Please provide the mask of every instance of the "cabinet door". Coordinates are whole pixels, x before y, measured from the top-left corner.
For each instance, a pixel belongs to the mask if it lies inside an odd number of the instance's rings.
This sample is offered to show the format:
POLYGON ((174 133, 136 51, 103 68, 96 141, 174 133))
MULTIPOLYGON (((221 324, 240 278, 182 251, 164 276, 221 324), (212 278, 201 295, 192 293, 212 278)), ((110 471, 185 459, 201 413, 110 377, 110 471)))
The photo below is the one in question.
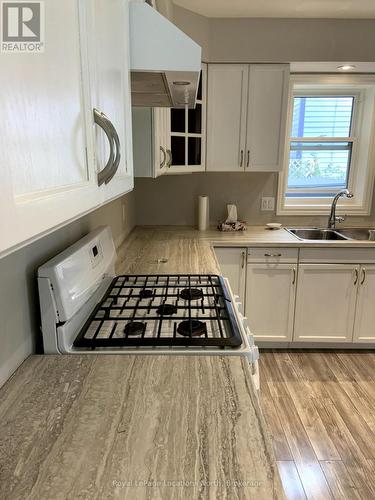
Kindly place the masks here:
MULTIPOLYGON (((105 202, 128 191, 133 188, 131 100, 129 78, 129 48, 128 39, 129 33, 128 0, 94 0, 89 3, 88 21, 89 39, 88 51, 89 59, 91 102, 91 109, 96 108, 105 113, 113 124, 119 136, 121 157, 117 173, 109 183, 101 185, 101 200, 105 202)), ((108 139, 100 128, 91 124, 94 128, 94 154, 96 158, 97 170, 101 170, 104 166, 109 153, 108 139)))
POLYGON ((94 208, 99 204, 98 189, 93 164, 86 161, 86 134, 83 95, 80 35, 80 15, 79 8, 82 4, 76 0, 50 0, 45 10, 45 48, 44 53, 0 54, 0 106, 2 118, 0 128, 0 172, 1 176, 0 219, 0 256, 38 237, 94 208))
POLYGON ((260 263, 258 264, 248 263, 247 268, 246 291, 246 305, 245 312, 248 319, 251 332, 256 340, 261 341, 286 342, 292 340, 295 297, 295 292, 297 273, 297 265, 291 264, 274 264, 260 263))
POLYGON ((247 129, 245 171, 278 171, 282 169, 285 140, 287 107, 288 101, 289 75, 289 65, 278 64, 272 65, 264 64, 260 65, 250 65, 247 118, 247 129))
POLYGON ((246 111, 248 76, 248 65, 232 64, 208 64, 208 73, 207 112, 207 171, 243 171, 245 158, 246 120, 246 111))
POLYGON ((296 305, 294 335, 294 340, 302 342, 352 342, 356 298, 359 279, 359 266, 342 264, 299 264, 296 305))
POLYGON ((197 95, 196 106, 194 109, 190 109, 172 108, 169 113, 171 122, 170 125, 171 149, 172 153, 172 164, 167 173, 174 174, 180 174, 205 171, 206 121, 206 105, 207 65, 203 63, 197 95))
POLYGON ((150 132, 153 136, 154 152, 154 177, 166 174, 172 163, 171 143, 170 132, 170 110, 167 108, 153 108, 153 126, 150 132))
POLYGON ((361 266, 360 273, 357 302, 355 323, 353 340, 354 342, 371 343, 375 343, 375 309, 374 305, 375 299, 375 265, 368 265, 366 266, 361 266))
POLYGON ((224 277, 228 278, 233 293, 239 296, 243 305, 245 301, 245 294, 246 250, 245 248, 227 248, 215 247, 215 253, 222 273, 224 277))

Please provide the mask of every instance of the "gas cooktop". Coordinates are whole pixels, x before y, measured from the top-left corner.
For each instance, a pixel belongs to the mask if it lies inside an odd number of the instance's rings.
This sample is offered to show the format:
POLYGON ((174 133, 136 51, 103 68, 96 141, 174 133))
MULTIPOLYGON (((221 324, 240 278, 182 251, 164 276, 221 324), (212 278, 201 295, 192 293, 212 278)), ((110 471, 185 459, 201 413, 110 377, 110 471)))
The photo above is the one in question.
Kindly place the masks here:
POLYGON ((221 348, 241 346, 242 340, 232 302, 222 277, 215 275, 121 275, 115 277, 101 301, 95 308, 74 342, 74 347, 89 349, 134 346, 205 346, 221 348))

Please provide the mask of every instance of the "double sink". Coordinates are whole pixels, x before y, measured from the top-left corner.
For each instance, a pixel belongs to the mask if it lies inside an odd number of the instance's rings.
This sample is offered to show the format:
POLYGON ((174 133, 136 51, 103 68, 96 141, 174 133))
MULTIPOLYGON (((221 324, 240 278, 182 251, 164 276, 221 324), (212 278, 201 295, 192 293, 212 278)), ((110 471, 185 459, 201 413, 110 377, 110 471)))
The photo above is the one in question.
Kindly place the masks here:
POLYGON ((286 230, 300 240, 319 240, 317 241, 328 240, 332 241, 337 240, 352 240, 371 241, 375 241, 375 228, 366 228, 353 228, 331 229, 309 228, 305 229, 293 228, 286 228, 286 230))

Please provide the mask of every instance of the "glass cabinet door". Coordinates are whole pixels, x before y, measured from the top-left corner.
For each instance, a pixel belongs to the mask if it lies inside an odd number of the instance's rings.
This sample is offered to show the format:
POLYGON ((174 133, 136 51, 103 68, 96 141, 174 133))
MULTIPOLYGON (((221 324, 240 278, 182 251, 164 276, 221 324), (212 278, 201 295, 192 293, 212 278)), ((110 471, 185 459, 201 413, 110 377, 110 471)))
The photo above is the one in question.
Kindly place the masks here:
POLYGON ((171 109, 171 139, 172 165, 169 171, 171 173, 188 173, 201 171, 205 171, 205 144, 206 98, 206 65, 203 63, 200 79, 195 109, 171 109))

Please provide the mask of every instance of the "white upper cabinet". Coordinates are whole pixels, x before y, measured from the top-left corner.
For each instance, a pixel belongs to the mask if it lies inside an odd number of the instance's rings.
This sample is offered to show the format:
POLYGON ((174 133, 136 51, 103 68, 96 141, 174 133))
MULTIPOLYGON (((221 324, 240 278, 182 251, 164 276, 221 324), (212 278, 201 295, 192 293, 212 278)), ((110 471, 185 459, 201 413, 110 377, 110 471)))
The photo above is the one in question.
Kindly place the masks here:
POLYGON ((250 65, 249 76, 247 115, 246 156, 245 171, 280 171, 282 167, 285 139, 289 81, 289 65, 273 65, 250 65))
POLYGON ((208 71, 207 121, 207 171, 278 171, 282 169, 288 96, 289 78, 289 64, 277 64, 273 65, 265 64, 250 65, 236 64, 209 64, 208 71))
POLYGON ((246 135, 246 108, 249 65, 231 64, 208 64, 207 110, 207 171, 244 171, 244 162, 246 135))
POLYGON ((132 188, 131 129, 127 61, 127 38, 128 34, 127 15, 128 3, 121 0, 102 1, 76 0, 49 0, 45 5, 45 34, 44 53, 0 53, 0 103, 2 118, 0 128, 0 171, 1 175, 0 220, 0 257, 44 234, 94 209, 103 202, 132 188), (118 172, 109 184, 98 187, 97 166, 104 162, 100 145, 94 148, 93 131, 100 135, 100 141, 107 145, 103 132, 93 122, 93 106, 101 108, 113 119, 121 145, 121 159, 118 172), (95 51, 95 57, 88 53, 88 47, 95 51), (97 63, 95 70, 92 66, 93 58, 97 63), (94 158, 94 151, 98 151, 98 158, 94 158))
POLYGON ((28 54, 0 53, 0 105, 2 118, 0 128, 0 170, 1 174, 0 221, 0 256, 29 240, 91 209, 99 204, 95 171, 86 158, 86 137, 81 65, 79 13, 79 3, 75 0, 50 0, 46 6, 45 19, 45 49, 43 53, 28 54))
POLYGON ((133 128, 133 141, 134 171, 135 177, 157 177, 166 174, 171 165, 172 159, 170 129, 170 108, 150 108, 134 107, 132 112, 133 128))
POLYGON ((183 174, 201 171, 205 171, 205 135, 206 113, 206 65, 203 64, 195 109, 173 108, 151 108, 133 107, 133 148, 135 177, 158 177, 165 174, 183 174))
POLYGON ((94 139, 93 150, 93 158, 97 172, 102 171, 110 155, 110 141, 102 129, 93 123, 93 108, 104 113, 113 126, 115 140, 113 146, 115 161, 113 172, 101 185, 100 192, 101 201, 107 201, 129 191, 133 188, 132 151, 132 129, 129 64, 129 46, 128 37, 129 31, 128 2, 123 0, 92 0, 87 11, 88 53, 89 96, 91 107, 90 116, 94 139))
POLYGON ((206 124, 206 98, 207 76, 207 64, 202 64, 195 109, 172 108, 169 112, 170 118, 170 129, 169 131, 171 143, 172 162, 166 173, 169 174, 181 174, 205 171, 206 124))

